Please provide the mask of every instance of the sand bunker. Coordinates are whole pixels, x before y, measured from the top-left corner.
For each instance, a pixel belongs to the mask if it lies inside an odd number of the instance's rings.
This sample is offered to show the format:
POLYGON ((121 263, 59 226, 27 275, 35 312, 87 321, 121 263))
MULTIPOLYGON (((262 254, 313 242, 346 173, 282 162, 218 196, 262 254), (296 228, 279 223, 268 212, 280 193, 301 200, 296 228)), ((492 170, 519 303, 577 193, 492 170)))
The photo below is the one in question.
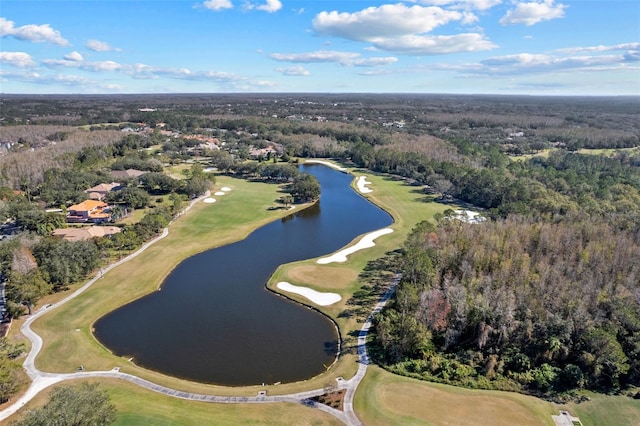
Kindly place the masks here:
POLYGON ((226 193, 222 191, 218 191, 213 194, 217 196, 222 196, 226 194, 226 193))
POLYGON ((324 292, 320 292, 306 287, 296 286, 286 282, 277 282, 277 288, 284 291, 300 295, 306 298, 317 305, 326 306, 333 304, 341 300, 341 296, 336 293, 324 292))
POLYGON ((216 199, 209 197, 203 200, 204 203, 211 204, 216 202, 216 199))
POLYGON ((227 187, 223 187, 219 189, 224 192, 228 192, 231 191, 231 188, 227 187))
POLYGON ((371 183, 367 181, 365 176, 360 176, 357 181, 357 186, 358 190, 362 193, 369 193, 373 190, 369 188, 365 185, 370 185, 371 183))
POLYGON ((384 228, 365 235, 357 244, 340 251, 328 257, 316 260, 318 264, 326 264, 334 262, 338 262, 342 263, 347 261, 347 256, 366 248, 374 247, 375 245, 374 240, 380 236, 394 232, 391 228, 384 228))
POLYGON ((346 171, 347 169, 339 166, 330 162, 321 160, 306 160, 305 163, 322 164, 330 167, 340 171, 346 171))

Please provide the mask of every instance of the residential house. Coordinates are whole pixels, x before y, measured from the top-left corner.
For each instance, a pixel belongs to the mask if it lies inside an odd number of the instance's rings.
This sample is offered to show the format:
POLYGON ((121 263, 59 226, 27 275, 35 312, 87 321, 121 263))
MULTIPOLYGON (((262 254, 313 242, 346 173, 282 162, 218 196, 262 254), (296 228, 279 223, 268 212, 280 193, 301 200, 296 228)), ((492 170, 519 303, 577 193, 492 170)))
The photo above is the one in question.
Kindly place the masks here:
POLYGON ((277 152, 274 148, 269 146, 270 147, 262 148, 257 148, 251 147, 249 152, 250 158, 254 159, 265 158, 271 158, 272 156, 277 154, 277 152))
POLYGON ((132 169, 128 169, 126 170, 115 170, 110 172, 111 176, 115 179, 124 179, 135 178, 140 176, 143 175, 149 172, 132 169))
POLYGON ((54 230, 53 235, 67 241, 81 241, 108 236, 121 232, 121 228, 113 226, 82 226, 84 227, 63 228, 54 230))
POLYGON ((74 223, 79 223, 90 222, 97 223, 108 222, 111 216, 109 212, 111 208, 104 202, 96 200, 87 200, 78 204, 70 206, 68 209, 67 222, 74 223))
POLYGON ((93 200, 102 200, 108 193, 112 191, 121 189, 121 183, 111 182, 113 183, 104 183, 85 190, 86 193, 88 193, 89 198, 93 200))

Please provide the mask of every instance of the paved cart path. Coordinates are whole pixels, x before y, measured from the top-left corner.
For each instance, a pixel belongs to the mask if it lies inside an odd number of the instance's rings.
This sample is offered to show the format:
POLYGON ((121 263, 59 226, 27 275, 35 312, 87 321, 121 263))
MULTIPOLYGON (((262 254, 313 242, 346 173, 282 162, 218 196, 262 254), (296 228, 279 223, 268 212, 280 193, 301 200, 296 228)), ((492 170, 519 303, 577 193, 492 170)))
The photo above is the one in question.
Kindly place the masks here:
MULTIPOLYGON (((0 422, 15 413, 40 392, 48 387, 61 382, 76 379, 103 377, 125 380, 147 389, 170 396, 182 399, 216 403, 265 403, 288 402, 298 403, 319 409, 334 416, 349 426, 362 424, 353 410, 353 399, 357 388, 365 374, 370 361, 366 349, 366 341, 373 315, 381 310, 393 293, 400 277, 396 275, 392 286, 376 305, 362 327, 359 335, 357 348, 359 368, 355 376, 349 380, 337 379, 337 390, 345 389, 344 412, 310 400, 325 393, 325 389, 316 389, 303 392, 281 395, 261 395, 245 397, 238 397, 191 393, 169 388, 130 374, 120 372, 118 367, 108 371, 80 371, 73 373, 49 373, 38 370, 35 366, 35 359, 43 345, 42 338, 30 328, 34 321, 84 292, 108 271, 136 257, 150 246, 168 235, 169 231, 166 227, 159 236, 148 242, 135 252, 105 268, 80 288, 64 299, 54 304, 45 305, 27 319, 21 327, 21 331, 32 343, 31 349, 23 365, 32 381, 26 393, 0 412, 0 422)), ((209 196, 208 192, 203 196, 194 200, 183 213, 187 211, 197 202, 209 196)))

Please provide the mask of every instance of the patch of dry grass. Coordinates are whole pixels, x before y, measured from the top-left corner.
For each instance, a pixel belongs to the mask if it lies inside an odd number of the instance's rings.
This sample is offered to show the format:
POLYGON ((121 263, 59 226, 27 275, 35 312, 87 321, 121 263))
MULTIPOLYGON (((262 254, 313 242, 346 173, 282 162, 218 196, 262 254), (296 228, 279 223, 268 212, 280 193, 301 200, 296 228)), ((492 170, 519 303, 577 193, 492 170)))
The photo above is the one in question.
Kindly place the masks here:
POLYGON ((432 424, 437 425, 474 426, 482 424, 496 426, 509 426, 516 425, 523 426, 554 425, 551 415, 558 413, 551 403, 530 396, 506 392, 464 389, 451 386, 430 383, 392 374, 372 365, 357 391, 354 404, 357 414, 365 425, 417 425, 432 424))
POLYGON ((335 288, 340 289, 344 288, 344 283, 355 281, 358 275, 353 269, 346 267, 341 267, 321 265, 310 265, 299 265, 292 268, 288 271, 288 275, 294 284, 298 282, 313 288, 317 288, 325 290, 330 290, 335 288))

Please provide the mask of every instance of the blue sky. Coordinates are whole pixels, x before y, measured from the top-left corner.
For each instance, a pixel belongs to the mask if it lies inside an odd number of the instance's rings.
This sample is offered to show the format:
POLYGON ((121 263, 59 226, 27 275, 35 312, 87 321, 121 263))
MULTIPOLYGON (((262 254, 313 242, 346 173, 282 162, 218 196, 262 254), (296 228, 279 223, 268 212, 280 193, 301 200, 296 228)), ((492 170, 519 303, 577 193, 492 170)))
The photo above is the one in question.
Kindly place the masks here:
POLYGON ((419 0, 381 1, 365 0, 321 1, 281 0, 181 0, 65 1, 2 0, 0 7, 0 93, 83 93, 294 92, 359 92, 572 95, 640 95, 640 2, 623 0, 419 0))

